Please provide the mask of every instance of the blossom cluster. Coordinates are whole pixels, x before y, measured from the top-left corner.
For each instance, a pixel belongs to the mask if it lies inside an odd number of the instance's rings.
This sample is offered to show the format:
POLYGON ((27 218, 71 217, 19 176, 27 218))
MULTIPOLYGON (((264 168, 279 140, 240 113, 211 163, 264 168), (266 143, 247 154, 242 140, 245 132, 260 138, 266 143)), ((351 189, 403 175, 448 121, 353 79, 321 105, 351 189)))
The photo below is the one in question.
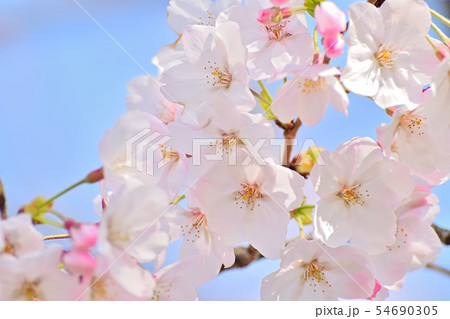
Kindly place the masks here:
POLYGON ((134 79, 128 84, 127 111, 104 136, 99 146, 102 165, 99 195, 94 201, 99 223, 87 224, 61 215, 53 209, 53 201, 36 200, 22 209, 22 213, 0 221, 0 300, 197 300, 196 287, 210 281, 235 263, 235 247, 247 242, 268 259, 281 260, 280 269, 264 278, 261 285, 261 300, 300 300, 385 299, 391 290, 401 289, 406 274, 434 261, 441 250, 440 240, 431 226, 439 210, 438 199, 431 189, 446 182, 450 175, 450 77, 449 43, 430 38, 431 13, 423 0, 387 0, 378 8, 367 1, 350 4, 347 15, 331 1, 307 0, 197 0, 170 0, 167 23, 180 36, 176 42, 163 48, 152 60, 160 72, 157 76, 144 75, 134 79), (380 125, 376 131, 377 141, 365 136, 345 141, 333 151, 312 148, 290 161, 289 147, 282 147, 284 155, 280 157, 275 139, 275 128, 281 128, 285 135, 297 125, 315 126, 323 119, 329 103, 345 116, 350 111, 348 94, 352 93, 369 98, 392 118, 390 123, 380 125), (47 242, 33 225, 51 222, 42 216, 47 213, 59 216, 70 240, 69 248, 47 242), (177 262, 169 264, 166 260, 167 249, 175 242, 181 242, 177 262), (301 232, 299 238, 286 238, 290 220, 298 221, 301 232), (346 46, 347 64, 342 68, 330 66, 330 59, 343 54, 346 46), (272 98, 262 81, 281 83, 276 96, 272 98), (310 184, 320 199, 313 204, 303 195, 310 184), (307 23, 307 15, 317 24, 313 31, 307 23), (251 89, 255 81, 261 84, 262 92, 251 89), (320 51, 319 34, 325 52, 320 51))

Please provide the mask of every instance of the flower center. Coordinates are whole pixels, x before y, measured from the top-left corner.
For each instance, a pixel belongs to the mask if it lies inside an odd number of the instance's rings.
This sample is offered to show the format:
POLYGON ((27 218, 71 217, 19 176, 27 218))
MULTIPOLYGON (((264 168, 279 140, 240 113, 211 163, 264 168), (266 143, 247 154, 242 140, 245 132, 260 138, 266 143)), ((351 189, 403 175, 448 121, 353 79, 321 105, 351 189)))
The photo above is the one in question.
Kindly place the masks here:
POLYGON ((162 160, 163 164, 176 161, 180 158, 179 153, 175 151, 169 147, 162 144, 159 144, 163 158, 162 160))
POLYGON ((206 75, 207 83, 208 84, 212 85, 214 87, 223 87, 228 89, 230 87, 232 80, 232 76, 229 71, 225 68, 222 68, 218 67, 216 62, 214 62, 208 61, 208 65, 203 68, 208 72, 208 75, 206 75))
POLYGON ((169 283, 165 284, 160 284, 155 287, 153 293, 152 300, 155 301, 161 301, 159 300, 164 299, 166 300, 170 299, 170 292, 173 285, 172 283, 169 283))
POLYGON ((404 127, 405 128, 413 135, 424 135, 424 128, 423 126, 426 122, 426 118, 410 113, 406 115, 403 115, 400 119, 400 126, 404 127))
POLYGON ((324 275, 323 270, 325 267, 316 261, 313 261, 307 265, 305 269, 304 276, 305 282, 306 280, 310 280, 314 281, 316 280, 319 282, 323 280, 324 280, 324 275))
POLYGON ((289 20, 281 22, 277 25, 273 26, 267 26, 263 25, 262 27, 265 28, 266 31, 268 35, 269 40, 277 41, 281 41, 285 38, 292 36, 292 34, 288 32, 287 31, 287 27, 286 27, 289 20))
POLYGON ((397 63, 399 50, 397 48, 397 43, 387 42, 389 43, 385 43, 381 44, 379 48, 377 53, 375 53, 375 57, 378 61, 379 65, 382 67, 390 68, 394 68, 396 61, 397 63))
POLYGON ((207 222, 206 216, 203 212, 193 211, 192 214, 197 217, 194 221, 193 223, 182 226, 181 227, 182 235, 186 240, 188 242, 194 242, 198 239, 200 238, 202 232, 206 226, 207 222))
POLYGON ((363 206, 365 204, 364 197, 369 197, 369 195, 368 190, 365 190, 365 194, 363 194, 360 190, 360 184, 357 184, 350 187, 346 185, 345 184, 337 195, 338 197, 343 199, 347 204, 355 205, 356 204, 363 206))
POLYGON ((321 91, 324 81, 320 76, 317 80, 307 79, 308 78, 299 81, 297 85, 300 90, 301 88, 303 93, 312 93, 312 92, 316 93, 321 91))
MULTIPOLYGON (((221 139, 216 140, 215 144, 217 147, 216 149, 216 153, 221 154, 224 152, 227 154, 229 154, 236 150, 236 147, 239 142, 239 140, 235 134, 231 133, 232 134, 223 134, 221 139)), ((210 145, 213 146, 213 142, 211 142, 210 145)))
POLYGON ((13 245, 7 240, 6 239, 5 246, 3 252, 6 253, 14 255, 15 253, 15 251, 13 245))
MULTIPOLYGON (((263 198, 263 196, 259 191, 258 186, 255 184, 242 183, 241 185, 242 189, 236 192, 235 191, 235 196, 236 204, 240 206, 241 210, 245 204, 252 212, 257 199, 263 198), (242 199, 241 203, 238 202, 242 199)), ((260 206, 260 204, 257 205, 260 206)))
POLYGON ((103 276, 99 278, 93 278, 92 281, 93 283, 91 287, 91 299, 94 300, 113 300, 112 298, 108 298, 108 292, 107 290, 108 282, 107 276, 103 276))
POLYGON ((20 291, 20 294, 21 296, 25 296, 27 301, 36 301, 38 300, 37 295, 38 295, 36 291, 36 285, 35 283, 25 282, 22 287, 20 291))

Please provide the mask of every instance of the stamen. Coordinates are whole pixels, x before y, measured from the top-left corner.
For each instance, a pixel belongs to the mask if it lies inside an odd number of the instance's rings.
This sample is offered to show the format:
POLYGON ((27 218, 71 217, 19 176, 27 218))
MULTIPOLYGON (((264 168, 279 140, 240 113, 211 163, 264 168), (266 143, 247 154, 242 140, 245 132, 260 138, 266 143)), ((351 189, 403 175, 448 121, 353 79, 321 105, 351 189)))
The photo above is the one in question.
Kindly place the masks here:
POLYGON ((324 84, 324 80, 321 78, 316 79, 318 80, 306 79, 308 78, 300 80, 299 79, 298 85, 297 83, 298 88, 303 90, 301 91, 304 93, 316 93, 322 91, 322 85, 324 84))
POLYGON ((389 42, 381 44, 379 48, 377 53, 375 53, 375 58, 377 59, 380 66, 388 68, 394 68, 396 62, 397 62, 398 58, 398 54, 400 51, 397 47, 397 43, 389 42))
MULTIPOLYGON (((240 190, 235 192, 235 196, 236 204, 240 206, 241 210, 243 208, 244 204, 252 211, 253 211, 255 203, 257 199, 263 198, 263 196, 259 191, 258 186, 255 184, 241 183, 242 189, 240 190), (239 200, 242 200, 240 204, 239 200)), ((260 206, 259 202, 257 205, 260 206)))
POLYGON ((416 134, 417 135, 424 135, 424 131, 423 124, 426 123, 426 119, 427 118, 416 115, 411 112, 411 113, 402 116, 400 120, 400 126, 404 127, 409 130, 409 131, 412 135, 416 134))
POLYGON ((291 21, 287 20, 282 22, 277 25, 273 26, 267 26, 263 25, 262 27, 267 31, 269 40, 277 41, 281 41, 285 38, 292 36, 292 34, 288 32, 287 31, 287 24, 291 21))
POLYGON ((225 68, 221 68, 217 66, 217 62, 208 61, 206 66, 204 68, 208 73, 208 75, 206 75, 207 83, 208 84, 212 85, 214 87, 224 87, 228 89, 230 87, 232 80, 232 76, 230 72, 225 68))
POLYGON ((341 198, 348 204, 354 205, 357 204, 362 206, 365 204, 364 197, 368 197, 370 196, 367 189, 366 191, 365 189, 365 194, 361 193, 359 189, 361 185, 359 184, 355 184, 357 185, 350 186, 344 185, 339 193, 335 194, 340 198, 341 198))

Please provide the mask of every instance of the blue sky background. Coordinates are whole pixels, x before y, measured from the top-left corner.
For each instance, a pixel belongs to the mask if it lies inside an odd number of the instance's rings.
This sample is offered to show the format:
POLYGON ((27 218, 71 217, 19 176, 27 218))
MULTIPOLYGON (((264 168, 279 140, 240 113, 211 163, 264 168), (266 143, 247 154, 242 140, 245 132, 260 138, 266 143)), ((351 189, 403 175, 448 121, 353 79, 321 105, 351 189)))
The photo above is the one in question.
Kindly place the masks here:
MULTIPOLYGON (((71 0, 16 0, 0 2, 0 175, 7 193, 9 209, 11 213, 38 195, 50 196, 83 177, 88 172, 101 166, 98 151, 98 144, 107 128, 112 127, 120 115, 126 112, 125 100, 127 84, 132 78, 145 73, 71 0)), ((162 47, 175 41, 177 37, 167 25, 165 8, 169 0, 78 0, 112 36, 151 74, 158 74, 150 60, 162 47)), ((329 107, 323 122, 312 128, 302 127, 297 138, 313 138, 317 145, 331 150, 355 136, 368 136, 376 139, 375 129, 382 123, 391 121, 385 112, 368 99, 351 94, 348 118, 329 107)), ((244 270, 228 271, 198 289, 200 300, 258 300, 261 279, 278 268, 279 262, 266 260, 255 263, 244 270)), ((407 275, 403 291, 391 293, 390 300, 450 300, 450 278, 428 269, 423 269, 407 275)), ((96 221, 91 200, 98 194, 98 185, 84 185, 58 200, 55 208, 82 221, 96 221)), ((437 224, 450 229, 450 184, 433 189, 441 202, 441 211, 436 220, 437 224)), ((436 264, 450 268, 450 248, 444 248, 436 264)), ((444 8, 446 1, 437 0, 428 2, 431 7, 448 16, 444 8)), ((335 2, 344 11, 352 1, 344 0, 335 2)), ((332 61, 333 65, 345 66, 345 59, 341 57, 332 61)), ((175 253, 170 253, 169 261, 175 260, 175 253)), ((438 24, 449 35, 448 29, 438 24)))

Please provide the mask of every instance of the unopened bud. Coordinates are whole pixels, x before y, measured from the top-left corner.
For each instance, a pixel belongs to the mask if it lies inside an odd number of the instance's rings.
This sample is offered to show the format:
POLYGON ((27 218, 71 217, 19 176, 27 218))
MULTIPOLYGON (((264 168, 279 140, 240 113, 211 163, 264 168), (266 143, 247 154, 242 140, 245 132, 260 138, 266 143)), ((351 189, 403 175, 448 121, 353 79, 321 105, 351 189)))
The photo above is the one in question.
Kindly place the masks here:
POLYGON ((281 10, 278 8, 274 7, 269 9, 260 10, 259 15, 258 21, 264 25, 269 26, 275 26, 279 24, 281 22, 282 18, 281 10))
POLYGON ((95 183, 103 179, 104 178, 103 171, 103 167, 98 169, 94 171, 93 171, 87 175, 85 180, 87 184, 88 183, 95 183))

